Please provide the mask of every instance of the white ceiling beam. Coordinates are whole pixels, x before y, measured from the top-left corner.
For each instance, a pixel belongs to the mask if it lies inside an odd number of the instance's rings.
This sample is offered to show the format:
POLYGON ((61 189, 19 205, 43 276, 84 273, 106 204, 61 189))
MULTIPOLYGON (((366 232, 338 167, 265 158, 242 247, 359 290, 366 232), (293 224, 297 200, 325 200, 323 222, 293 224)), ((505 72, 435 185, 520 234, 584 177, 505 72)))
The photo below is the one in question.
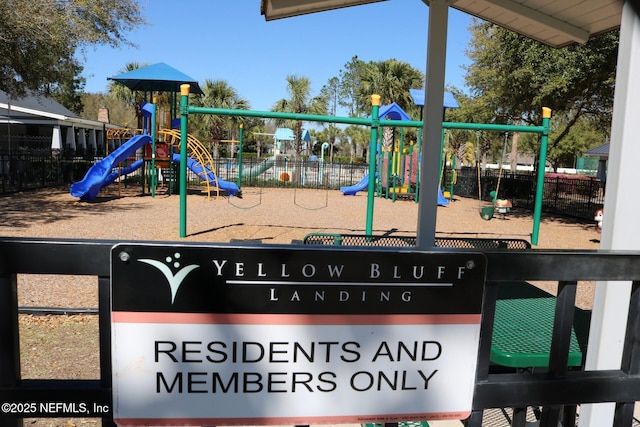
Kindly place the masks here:
POLYGON ((347 7, 377 2, 387 0, 261 0, 261 13, 267 21, 325 11, 347 7))
POLYGON ((560 33, 564 34, 573 40, 580 43, 585 43, 589 38, 589 32, 585 30, 560 20, 531 8, 525 6, 513 0, 483 0, 487 3, 495 7, 502 9, 506 12, 517 15, 522 18, 538 23, 560 33))
POLYGON ((62 115, 48 112, 44 111, 27 108, 9 104, 5 103, 0 103, 0 109, 6 109, 11 111, 36 115, 49 118, 61 120, 65 120, 69 117, 62 115))

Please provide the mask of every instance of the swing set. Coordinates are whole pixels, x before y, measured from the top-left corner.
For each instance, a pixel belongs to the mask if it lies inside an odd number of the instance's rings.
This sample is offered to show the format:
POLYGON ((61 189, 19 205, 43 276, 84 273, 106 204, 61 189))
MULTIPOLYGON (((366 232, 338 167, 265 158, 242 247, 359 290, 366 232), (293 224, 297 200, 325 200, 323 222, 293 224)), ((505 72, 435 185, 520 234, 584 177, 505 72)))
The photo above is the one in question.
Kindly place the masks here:
MULTIPOLYGON (((379 114, 380 102, 380 95, 372 95, 372 113, 370 118, 342 117, 295 113, 242 110, 190 106, 188 101, 190 85, 184 83, 181 87, 181 100, 180 105, 181 117, 180 126, 182 138, 186 139, 189 114, 204 114, 298 120, 348 124, 366 126, 370 128, 370 153, 376 153, 376 143, 381 122, 379 114)), ((542 126, 529 126, 442 122, 443 129, 456 129, 526 132, 537 133, 541 135, 540 157, 540 165, 546 164, 546 155, 551 109, 544 107, 542 114, 542 126)), ((365 234, 370 235, 373 230, 373 219, 375 192, 376 162, 374 158, 369 160, 369 183, 367 187, 367 205, 365 234)), ((534 207, 534 222, 531 243, 537 244, 541 214, 544 179, 544 168, 540 168, 538 172, 538 182, 534 207)), ((186 237, 186 180, 182 179, 180 183, 180 201, 179 234, 181 238, 186 237)), ((385 126, 402 127, 424 127, 424 122, 418 121, 385 120, 385 126)), ((186 143, 182 143, 180 153, 180 176, 186 177, 186 143)))
MULTIPOLYGON (((479 214, 482 219, 488 221, 493 219, 496 209, 503 219, 510 210, 512 206, 511 201, 504 199, 498 199, 499 191, 504 160, 508 143, 508 132, 505 133, 502 155, 500 161, 496 189, 490 192, 491 201, 484 201, 482 197, 481 172, 480 167, 480 155, 476 161, 477 167, 478 192, 479 204, 479 214)), ((478 150, 478 153, 480 149, 480 131, 477 132, 478 150)))
MULTIPOLYGON (((324 202, 315 206, 310 206, 298 196, 297 186, 294 186, 293 204, 303 209, 312 211, 328 208, 329 188, 325 187, 325 193, 324 202)), ((257 194, 258 198, 256 202, 250 205, 243 206, 237 203, 233 203, 229 197, 227 202, 234 207, 245 210, 254 208, 262 204, 262 198, 263 192, 261 188, 254 192, 244 192, 244 199, 251 199, 250 194, 257 194)), ((287 166, 289 161, 284 155, 279 155, 285 159, 285 170, 277 172, 278 180, 286 183, 290 181, 292 175, 296 172, 287 166)), ((240 139, 240 150, 238 153, 238 179, 237 184, 240 189, 242 185, 242 166, 241 162, 242 154, 242 139, 240 139)), ((304 186, 306 176, 309 172, 303 169, 303 162, 296 166, 300 168, 300 181, 304 186)), ((323 161, 324 155, 323 153, 318 170, 318 181, 323 182, 323 161)), ((258 171, 258 173, 264 172, 267 168, 258 171)), ((324 143, 323 148, 324 151, 324 143)))

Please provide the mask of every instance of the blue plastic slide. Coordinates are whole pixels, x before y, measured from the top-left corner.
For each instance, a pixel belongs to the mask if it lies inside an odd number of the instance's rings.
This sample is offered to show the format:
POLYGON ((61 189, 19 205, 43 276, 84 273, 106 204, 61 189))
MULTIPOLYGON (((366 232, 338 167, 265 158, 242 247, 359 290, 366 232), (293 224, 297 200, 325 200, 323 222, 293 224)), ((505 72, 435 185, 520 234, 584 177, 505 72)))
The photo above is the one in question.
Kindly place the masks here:
POLYGON ((266 159, 259 164, 247 170, 246 169, 242 171, 242 178, 254 178, 265 172, 265 171, 274 166, 275 162, 275 157, 271 157, 266 159))
POLYGON ((440 206, 448 206, 449 204, 449 200, 445 198, 442 191, 440 187, 438 187, 438 194, 437 205, 440 206))
MULTIPOLYGON (((237 184, 217 178, 213 172, 195 160, 187 156, 187 167, 203 180, 207 180, 210 184, 215 185, 221 190, 226 191, 231 196, 237 196, 241 198, 242 194, 237 184)), ((175 162, 179 163, 181 158, 180 154, 174 152, 172 159, 175 162)))
POLYGON ((363 191, 368 188, 369 180, 369 174, 366 174, 359 182, 351 186, 344 186, 339 189, 345 195, 354 196, 358 191, 363 191))
MULTIPOLYGON (((354 185, 350 186, 344 186, 339 189, 345 195, 355 195, 357 192, 367 190, 369 181, 369 176, 367 173, 359 182, 354 185)), ((444 196, 440 188, 438 188, 437 204, 440 206, 449 206, 449 201, 444 196)))
POLYGON ((110 154, 90 167, 85 176, 81 181, 76 182, 71 185, 70 190, 71 195, 79 198, 83 200, 94 200, 97 196, 101 189, 113 182, 117 177, 129 173, 142 166, 142 160, 137 161, 128 167, 118 170, 114 170, 120 163, 135 153, 137 149, 151 142, 151 137, 148 135, 136 135, 115 150, 110 154))

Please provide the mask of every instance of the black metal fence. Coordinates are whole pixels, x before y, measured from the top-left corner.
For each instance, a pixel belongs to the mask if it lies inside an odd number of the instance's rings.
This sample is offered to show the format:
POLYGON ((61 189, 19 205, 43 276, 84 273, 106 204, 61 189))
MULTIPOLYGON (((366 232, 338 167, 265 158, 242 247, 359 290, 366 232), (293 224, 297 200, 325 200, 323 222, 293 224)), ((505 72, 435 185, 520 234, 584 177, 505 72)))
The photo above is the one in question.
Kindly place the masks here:
MULTIPOLYGON (((239 174, 243 187, 285 187, 335 189, 357 183, 368 173, 368 164, 328 163, 318 160, 305 160, 296 161, 283 158, 276 159, 246 159, 240 172, 236 158, 214 158, 214 166, 219 178, 237 183, 239 174)), ((52 153, 49 149, 29 148, 0 153, 0 195, 20 191, 69 184, 80 180, 98 157, 91 152, 74 151, 72 156, 66 151, 52 153)), ((490 192, 498 188, 499 198, 509 199, 516 208, 533 209, 536 186, 536 176, 532 173, 502 173, 489 169, 482 172, 479 180, 477 170, 473 168, 464 168, 454 173, 448 170, 443 180, 445 190, 451 190, 446 183, 454 181, 453 195, 490 200, 490 192), (478 189, 479 181, 481 189, 480 195, 478 189)), ((604 201, 604 182, 592 177, 549 174, 545 177, 543 207, 543 212, 589 220, 593 219, 595 210, 602 208, 604 201)), ((163 177, 170 177, 169 171, 164 171, 163 177)), ((193 180, 199 179, 194 175, 193 180)))
MULTIPOLYGON (((447 172, 444 182, 455 181, 454 190, 454 195, 491 200, 490 193, 498 188, 498 198, 510 200, 515 207, 533 210, 538 177, 533 173, 501 173, 497 170, 489 169, 481 172, 479 178, 477 168, 462 168, 452 177, 451 171, 447 172), (479 193, 479 184, 481 189, 479 193)), ((545 176, 542 208, 543 212, 589 220, 593 220, 595 211, 603 207, 605 183, 593 177, 547 173, 545 176)))
MULTIPOLYGON (((542 407, 541 425, 556 427, 562 417, 564 427, 575 425, 575 406, 586 403, 616 402, 614 427, 632 427, 634 403, 640 399, 640 252, 516 250, 481 250, 487 260, 486 280, 484 288, 478 360, 471 417, 467 421, 468 426, 477 427, 481 425, 483 411, 488 408, 525 408, 533 405, 542 407), (497 371, 491 363, 490 356, 499 286, 526 280, 557 281, 557 294, 548 368, 540 371, 497 371), (621 368, 601 371, 585 371, 567 366, 570 339, 578 281, 587 280, 632 281, 632 292, 621 368)), ((0 402, 13 402, 90 402, 107 411, 88 415, 102 418, 103 426, 113 426, 111 369, 110 270, 111 250, 116 241, 78 240, 14 239, 0 239, 0 402), (17 274, 85 275, 98 277, 100 374, 97 380, 49 379, 22 379, 20 371, 20 344, 18 320, 17 274)), ((8 427, 22 425, 21 415, 0 412, 0 425, 8 427)), ((514 425, 524 425, 524 417, 514 417, 514 425)), ((300 247, 294 245, 280 247, 286 250, 299 251, 300 247)), ((620 282, 609 282, 606 286, 619 286, 620 282)), ((457 254, 465 249, 447 249, 457 254)), ((326 251, 339 251, 339 248, 331 247, 326 251)))
POLYGON ((216 171, 223 180, 236 182, 240 172, 242 186, 255 187, 286 187, 307 188, 338 189, 342 186, 351 185, 361 180, 368 172, 368 165, 364 164, 342 163, 328 163, 321 160, 311 160, 307 159, 297 160, 288 159, 283 156, 276 159, 247 159, 243 161, 242 172, 238 171, 237 159, 227 158, 214 159, 216 171))
POLYGON ((92 163, 88 158, 76 156, 70 157, 63 152, 53 152, 49 149, 25 148, 11 151, 0 152, 0 194, 8 194, 21 191, 58 186, 72 183, 82 178, 92 163))

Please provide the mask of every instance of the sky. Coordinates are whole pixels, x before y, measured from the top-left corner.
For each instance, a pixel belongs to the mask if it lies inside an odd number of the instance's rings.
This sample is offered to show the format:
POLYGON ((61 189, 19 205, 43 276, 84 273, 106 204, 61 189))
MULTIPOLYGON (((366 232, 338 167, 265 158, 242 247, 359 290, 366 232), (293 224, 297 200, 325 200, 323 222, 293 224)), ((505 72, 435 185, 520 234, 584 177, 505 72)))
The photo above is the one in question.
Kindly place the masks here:
MULTIPOLYGON (((84 60, 85 92, 107 92, 108 78, 120 74, 128 63, 135 62, 144 64, 167 63, 202 84, 206 79, 224 80, 237 91, 239 96, 248 100, 252 110, 269 110, 279 99, 287 98, 286 77, 291 74, 310 78, 311 96, 315 96, 331 77, 336 77, 355 54, 363 61, 381 61, 393 58, 407 62, 424 73, 426 69, 427 28, 429 8, 420 0, 393 0, 266 22, 260 11, 260 0, 180 0, 140 0, 146 24, 124 36, 137 47, 124 46, 120 48, 102 47, 87 50, 84 60)), ((449 16, 446 73, 446 84, 464 88, 464 70, 462 66, 470 63, 465 54, 470 39, 469 28, 471 16, 450 8, 449 16)))

